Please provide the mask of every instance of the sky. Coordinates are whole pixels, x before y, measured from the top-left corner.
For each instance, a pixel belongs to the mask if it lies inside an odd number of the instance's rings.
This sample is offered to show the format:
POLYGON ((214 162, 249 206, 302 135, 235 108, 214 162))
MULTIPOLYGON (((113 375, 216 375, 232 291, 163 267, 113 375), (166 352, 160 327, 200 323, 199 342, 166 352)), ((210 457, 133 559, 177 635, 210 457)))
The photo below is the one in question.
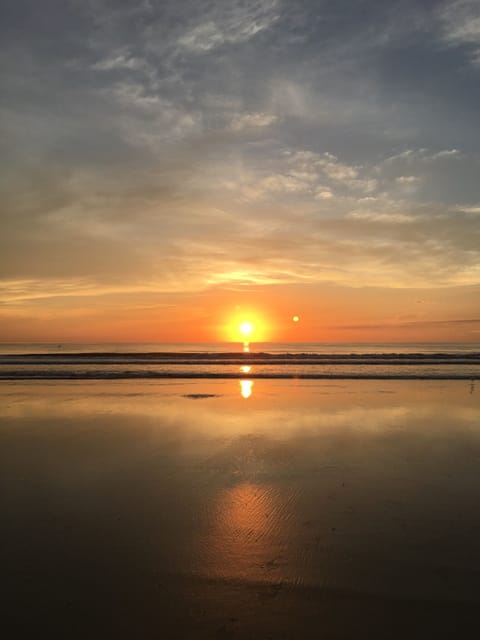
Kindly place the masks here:
POLYGON ((0 22, 2 96, 0 100, 1 157, 0 188, 0 341, 193 341, 234 340, 237 320, 252 320, 257 340, 304 341, 480 341, 480 2, 474 0, 106 0, 2 0, 0 22))

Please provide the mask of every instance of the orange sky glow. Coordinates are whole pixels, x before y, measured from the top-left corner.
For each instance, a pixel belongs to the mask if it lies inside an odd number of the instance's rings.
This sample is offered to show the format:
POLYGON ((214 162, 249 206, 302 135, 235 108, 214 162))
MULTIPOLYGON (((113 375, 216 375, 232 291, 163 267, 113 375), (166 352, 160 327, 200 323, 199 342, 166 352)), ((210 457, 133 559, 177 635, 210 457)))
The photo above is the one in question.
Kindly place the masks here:
POLYGON ((190 294, 143 294, 139 301, 139 295, 122 294, 91 296, 55 296, 12 303, 9 308, 0 312, 3 328, 3 341, 86 342, 213 342, 290 342, 326 341, 330 342, 427 341, 475 342, 479 337, 479 322, 475 317, 477 303, 474 288, 453 288, 428 290, 410 289, 350 288, 328 285, 262 285, 233 290, 218 288, 190 294), (243 335, 240 329, 241 322, 250 322, 253 328, 249 336, 243 335))

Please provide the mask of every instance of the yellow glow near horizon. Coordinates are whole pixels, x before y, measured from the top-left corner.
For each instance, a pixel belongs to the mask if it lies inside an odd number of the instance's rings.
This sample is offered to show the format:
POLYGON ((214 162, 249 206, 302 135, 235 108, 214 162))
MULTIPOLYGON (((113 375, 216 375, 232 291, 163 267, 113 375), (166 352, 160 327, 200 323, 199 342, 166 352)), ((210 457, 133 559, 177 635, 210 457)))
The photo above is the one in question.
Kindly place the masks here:
POLYGON ((226 342, 242 342, 246 344, 253 342, 263 342, 271 340, 273 327, 270 319, 261 312, 251 308, 236 307, 230 315, 224 316, 224 321, 218 325, 219 333, 226 342))
POLYGON ((229 315, 225 315, 222 322, 218 324, 218 334, 224 341, 239 342, 245 344, 269 341, 274 337, 274 323, 269 315, 267 316, 263 311, 242 305, 234 309, 229 315))

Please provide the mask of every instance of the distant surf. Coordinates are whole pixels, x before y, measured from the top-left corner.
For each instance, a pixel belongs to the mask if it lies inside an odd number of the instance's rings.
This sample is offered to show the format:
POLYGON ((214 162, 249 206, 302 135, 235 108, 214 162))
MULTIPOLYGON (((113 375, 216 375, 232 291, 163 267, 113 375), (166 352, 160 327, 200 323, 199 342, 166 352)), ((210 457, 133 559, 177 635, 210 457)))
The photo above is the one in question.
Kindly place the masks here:
POLYGON ((243 352, 240 345, 175 345, 177 349, 172 349, 172 345, 0 345, 0 380, 27 380, 42 379, 55 380, 189 378, 237 378, 370 379, 480 379, 480 345, 474 345, 403 345, 326 345, 321 343, 277 345, 252 345, 250 352, 243 352))

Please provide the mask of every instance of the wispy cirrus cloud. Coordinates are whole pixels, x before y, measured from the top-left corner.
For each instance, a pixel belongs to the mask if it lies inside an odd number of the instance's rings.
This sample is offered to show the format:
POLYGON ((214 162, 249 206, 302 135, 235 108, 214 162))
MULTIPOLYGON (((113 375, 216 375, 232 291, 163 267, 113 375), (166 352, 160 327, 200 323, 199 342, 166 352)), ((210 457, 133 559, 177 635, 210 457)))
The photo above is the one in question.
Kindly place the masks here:
POLYGON ((278 18, 277 12, 279 4, 277 0, 263 0, 259 2, 248 1, 243 3, 236 3, 224 8, 218 4, 215 11, 210 12, 210 19, 203 21, 191 28, 178 39, 178 43, 182 48, 197 54, 210 51, 224 44, 234 44, 248 41, 264 30, 269 28, 278 18))

